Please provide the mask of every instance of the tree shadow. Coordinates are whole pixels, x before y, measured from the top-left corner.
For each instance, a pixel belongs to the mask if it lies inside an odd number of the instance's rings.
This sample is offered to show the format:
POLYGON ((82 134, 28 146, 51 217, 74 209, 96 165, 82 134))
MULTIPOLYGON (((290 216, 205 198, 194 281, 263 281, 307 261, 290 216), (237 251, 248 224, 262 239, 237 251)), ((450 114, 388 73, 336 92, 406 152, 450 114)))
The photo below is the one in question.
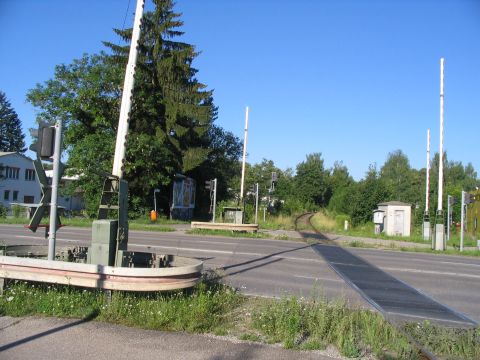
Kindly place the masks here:
POLYGON ((254 264, 255 265, 240 270, 224 274, 226 275, 219 276, 219 278, 223 278, 229 276, 245 272, 271 264, 283 260, 282 258, 274 259, 266 262, 260 263, 261 261, 270 259, 273 257, 283 254, 296 251, 307 248, 311 248, 311 244, 299 247, 292 249, 284 250, 260 257, 242 262, 217 268, 216 270, 221 270, 226 271, 230 269, 240 267, 246 265, 254 264))

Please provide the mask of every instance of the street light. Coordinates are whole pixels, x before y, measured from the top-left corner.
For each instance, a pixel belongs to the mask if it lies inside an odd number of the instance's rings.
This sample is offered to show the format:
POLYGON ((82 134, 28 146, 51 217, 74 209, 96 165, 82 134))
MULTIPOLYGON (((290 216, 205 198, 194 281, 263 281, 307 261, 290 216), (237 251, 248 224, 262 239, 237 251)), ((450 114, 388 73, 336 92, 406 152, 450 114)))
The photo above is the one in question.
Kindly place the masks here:
POLYGON ((156 198, 156 193, 160 193, 160 189, 154 189, 154 209, 155 213, 157 213, 156 198))

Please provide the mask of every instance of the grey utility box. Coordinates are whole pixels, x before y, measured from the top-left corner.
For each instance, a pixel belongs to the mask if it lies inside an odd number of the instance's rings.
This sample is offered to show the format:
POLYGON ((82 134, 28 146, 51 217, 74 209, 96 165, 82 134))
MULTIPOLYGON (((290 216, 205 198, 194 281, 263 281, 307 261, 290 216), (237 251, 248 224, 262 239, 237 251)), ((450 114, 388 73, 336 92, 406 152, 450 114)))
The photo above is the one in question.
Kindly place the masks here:
POLYGON ((91 264, 97 264, 109 266, 114 266, 115 258, 118 223, 118 220, 105 219, 101 220, 94 220, 92 226, 92 242, 89 248, 87 258, 87 262, 91 264))
POLYGON ((223 210, 223 219, 225 223, 243 224, 243 212, 241 208, 231 207, 224 207, 223 210))

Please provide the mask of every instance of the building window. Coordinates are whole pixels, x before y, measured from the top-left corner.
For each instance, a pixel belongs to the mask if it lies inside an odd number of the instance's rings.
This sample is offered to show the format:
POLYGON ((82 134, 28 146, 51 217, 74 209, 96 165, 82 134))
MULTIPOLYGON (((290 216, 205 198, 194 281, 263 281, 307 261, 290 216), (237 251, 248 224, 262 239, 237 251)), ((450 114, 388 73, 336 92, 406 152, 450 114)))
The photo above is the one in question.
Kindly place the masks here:
POLYGON ((18 201, 18 195, 19 191, 13 191, 13 197, 12 201, 18 201))
POLYGON ((35 179, 35 170, 31 169, 25 169, 25 180, 30 181, 34 181, 35 179))
POLYGON ((34 196, 30 196, 26 195, 25 197, 24 195, 24 203, 34 203, 34 196))
POLYGON ((9 198, 10 190, 4 190, 4 200, 7 200, 8 202, 9 198))
POLYGON ((14 167, 6 167, 6 178, 9 179, 19 179, 19 170, 21 169, 14 167))

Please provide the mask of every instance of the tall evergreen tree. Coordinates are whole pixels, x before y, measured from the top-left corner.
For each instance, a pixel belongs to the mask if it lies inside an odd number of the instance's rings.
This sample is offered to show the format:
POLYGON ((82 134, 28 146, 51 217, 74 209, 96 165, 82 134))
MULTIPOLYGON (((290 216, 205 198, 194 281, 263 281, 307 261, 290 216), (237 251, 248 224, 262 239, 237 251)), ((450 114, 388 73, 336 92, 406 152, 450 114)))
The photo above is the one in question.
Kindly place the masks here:
POLYGON ((18 152, 23 153, 26 151, 24 138, 26 137, 22 132, 20 119, 8 100, 4 92, 0 91, 0 151, 9 152, 18 152))
MULTIPOLYGON (((137 71, 135 79, 134 102, 132 109, 132 120, 130 125, 133 132, 153 135, 151 140, 159 142, 171 152, 169 165, 176 171, 187 173, 205 161, 209 152, 202 140, 216 116, 216 109, 213 104, 212 91, 203 90, 207 87, 195 78, 197 70, 192 67, 192 63, 198 54, 192 45, 174 40, 184 33, 178 30, 184 24, 179 19, 180 14, 173 12, 173 2, 169 0, 155 0, 155 10, 144 14, 140 40, 137 71), (156 134, 152 134, 152 128, 156 129, 156 134)), ((120 46, 108 42, 104 44, 114 52, 109 59, 114 65, 124 69, 127 62, 129 46, 120 46)), ((124 30, 115 29, 116 33, 128 42, 131 37, 132 29, 124 30)))

